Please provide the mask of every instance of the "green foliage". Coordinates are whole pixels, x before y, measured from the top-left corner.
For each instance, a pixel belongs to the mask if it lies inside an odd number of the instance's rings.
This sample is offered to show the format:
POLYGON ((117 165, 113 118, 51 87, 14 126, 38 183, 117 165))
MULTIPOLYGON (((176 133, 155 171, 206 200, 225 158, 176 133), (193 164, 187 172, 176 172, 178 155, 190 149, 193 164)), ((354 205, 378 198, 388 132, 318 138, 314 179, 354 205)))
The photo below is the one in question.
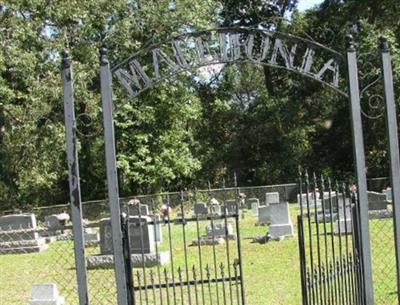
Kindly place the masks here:
MULTIPOLYGON (((383 118, 369 102, 382 93, 381 82, 373 83, 379 74, 378 37, 383 34, 390 39, 393 57, 395 82, 399 82, 400 68, 398 6, 395 0, 373 1, 326 1, 315 9, 304 13, 296 12, 297 1, 220 1, 203 0, 157 1, 19 1, 7 0, 0 8, 0 208, 5 209, 23 207, 27 205, 46 205, 68 201, 67 172, 65 149, 63 108, 59 67, 61 50, 69 49, 73 62, 82 192, 84 200, 105 198, 105 174, 98 69, 98 50, 102 45, 109 49, 112 63, 120 62, 135 51, 178 34, 219 25, 259 25, 313 39, 340 52, 345 52, 345 35, 351 31, 358 44, 361 89, 373 84, 362 96, 363 111, 377 119, 364 119, 368 176, 387 176, 387 163, 385 126, 383 118), (290 21, 282 22, 281 17, 292 13, 290 21)), ((290 73, 245 64, 227 65, 208 78, 196 78, 197 70, 161 84, 131 100, 124 99, 119 88, 115 87, 115 120, 121 195, 162 191, 167 188, 177 190, 189 184, 203 184, 208 180, 216 182, 237 172, 240 184, 261 184, 295 181, 298 164, 322 173, 352 176, 353 164, 348 101, 320 84, 290 73)))

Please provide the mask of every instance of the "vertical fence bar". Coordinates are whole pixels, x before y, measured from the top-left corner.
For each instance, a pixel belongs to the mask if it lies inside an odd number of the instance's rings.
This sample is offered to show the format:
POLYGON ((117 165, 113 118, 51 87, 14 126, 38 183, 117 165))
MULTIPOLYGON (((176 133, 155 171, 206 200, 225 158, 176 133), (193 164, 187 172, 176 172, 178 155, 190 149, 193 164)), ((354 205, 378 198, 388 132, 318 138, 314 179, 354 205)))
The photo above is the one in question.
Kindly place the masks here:
POLYGON ((236 202, 236 209, 237 213, 235 214, 235 218, 237 237, 237 244, 238 258, 239 266, 241 289, 241 297, 242 305, 246 305, 245 293, 244 284, 243 263, 242 257, 241 246, 240 228, 239 219, 239 194, 240 194, 238 186, 236 173, 234 173, 234 186, 236 190, 235 198, 236 202))
POLYGON ((400 206, 398 206, 400 203, 400 169, 399 152, 397 116, 393 84, 393 76, 392 71, 391 58, 388 41, 382 37, 380 46, 381 48, 382 71, 384 84, 384 90, 386 109, 386 122, 388 135, 390 164, 390 173, 392 192, 392 198, 394 222, 395 249, 396 253, 397 279, 398 303, 400 305, 400 295, 399 297, 400 289, 400 206))
POLYGON ((103 113, 104 135, 105 147, 108 190, 108 194, 109 206, 111 214, 111 222, 114 257, 115 271, 117 290, 118 305, 127 305, 127 292, 125 266, 123 255, 122 238, 120 213, 119 196, 116 162, 115 140, 114 135, 113 114, 112 91, 112 83, 110 67, 106 49, 102 48, 100 52, 101 56, 100 60, 101 62, 100 76, 101 84, 101 94, 103 113))
POLYGON ((356 168, 357 186, 360 216, 361 266, 363 277, 364 295, 365 305, 374 305, 374 297, 372 271, 371 251, 370 240, 369 224, 368 207, 367 188, 364 146, 362 124, 359 87, 357 61, 356 52, 352 35, 347 35, 347 57, 348 79, 351 109, 351 116, 353 143, 354 155, 356 168))
POLYGON ((73 75, 70 58, 68 53, 64 51, 62 63, 62 77, 63 87, 64 109, 66 135, 67 157, 68 165, 70 200, 73 228, 75 259, 79 301, 79 305, 89 305, 88 290, 87 274, 85 258, 85 253, 83 229, 83 223, 81 197, 79 174, 79 170, 78 155, 76 143, 76 125, 74 107, 73 75))
POLYGON ((131 260, 130 242, 129 229, 129 216, 122 216, 121 214, 121 228, 123 235, 123 254, 124 254, 126 278, 127 292, 128 305, 134 305, 134 295, 133 276, 131 260))

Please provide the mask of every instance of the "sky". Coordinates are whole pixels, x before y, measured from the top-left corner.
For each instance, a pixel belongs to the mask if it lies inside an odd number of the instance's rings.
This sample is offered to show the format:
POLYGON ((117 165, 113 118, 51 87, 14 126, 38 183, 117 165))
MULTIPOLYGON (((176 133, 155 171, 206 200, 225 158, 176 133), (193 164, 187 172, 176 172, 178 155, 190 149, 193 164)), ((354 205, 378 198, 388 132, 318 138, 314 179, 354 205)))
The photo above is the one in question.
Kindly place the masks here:
POLYGON ((298 7, 299 11, 303 11, 309 9, 318 4, 323 2, 323 0, 299 0, 298 5, 298 7))

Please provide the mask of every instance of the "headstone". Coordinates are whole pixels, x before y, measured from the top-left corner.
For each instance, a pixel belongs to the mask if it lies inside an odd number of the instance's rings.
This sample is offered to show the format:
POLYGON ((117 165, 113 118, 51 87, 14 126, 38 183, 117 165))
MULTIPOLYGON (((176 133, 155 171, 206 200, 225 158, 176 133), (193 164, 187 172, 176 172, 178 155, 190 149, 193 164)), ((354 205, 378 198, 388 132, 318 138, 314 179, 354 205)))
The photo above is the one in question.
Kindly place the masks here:
MULTIPOLYGON (((161 232, 157 233, 157 224, 153 223, 154 218, 147 216, 129 216, 128 222, 130 239, 131 261, 133 267, 141 267, 143 262, 146 267, 150 267, 158 265, 163 265, 168 263, 170 259, 170 255, 168 251, 156 251, 156 243, 159 238, 161 243, 162 237, 161 232)), ((100 249, 101 255, 89 256, 87 259, 88 269, 96 269, 100 268, 105 269, 113 268, 114 264, 114 260, 112 239, 111 222, 109 218, 100 220, 100 249)), ((155 217, 159 226, 161 227, 161 222, 156 218, 160 218, 161 216, 155 217)))
POLYGON ((345 207, 343 203, 344 202, 340 202, 338 212, 338 218, 336 221, 336 233, 339 234, 351 234, 352 232, 352 218, 351 203, 349 198, 346 198, 345 201, 345 207))
POLYGON ((58 218, 57 215, 53 214, 54 215, 49 215, 45 216, 45 225, 47 226, 48 230, 48 235, 50 236, 55 235, 57 234, 57 230, 60 230, 62 227, 58 218))
POLYGON ((48 249, 45 238, 39 236, 37 229, 37 224, 35 214, 14 214, 0 217, 0 254, 14 254, 23 253, 40 252, 48 249))
POLYGON ((155 238, 155 242, 160 243, 162 243, 162 224, 161 226, 162 220, 160 215, 153 215, 152 217, 153 221, 154 231, 155 238))
POLYGON ((211 203, 210 206, 210 210, 211 214, 216 215, 221 215, 221 206, 217 203, 211 203))
POLYGON ((279 203, 279 192, 269 192, 271 193, 266 193, 265 195, 265 199, 266 205, 272 204, 279 203))
MULTIPOLYGON (((300 208, 300 199, 303 206, 303 209, 305 209, 307 208, 307 204, 310 208, 315 208, 315 202, 313 193, 309 193, 307 198, 307 194, 305 193, 301 193, 303 194, 297 194, 297 202, 300 208), (308 198, 308 202, 307 200, 308 198)), ((320 202, 318 200, 317 202, 317 207, 320 202)))
MULTIPOLYGON (((136 254, 147 253, 151 253, 155 251, 155 247, 154 226, 147 223, 152 222, 151 217, 145 216, 140 217, 136 216, 129 216, 129 223, 130 249, 132 254, 136 254)), ((100 223, 100 248, 101 254, 113 254, 111 223, 110 219, 103 219, 100 223)))
POLYGON ((194 205, 194 211, 195 215, 199 215, 197 216, 203 215, 207 215, 208 213, 207 205, 206 204, 202 202, 199 202, 194 205))
POLYGON ((32 298, 29 302, 30 305, 60 305, 64 304, 65 300, 64 297, 60 296, 57 288, 56 284, 37 284, 32 286, 32 298))
POLYGON ((270 204, 269 209, 271 220, 271 224, 269 227, 269 232, 271 239, 279 239, 288 236, 293 236, 294 234, 293 225, 290 217, 289 208, 289 203, 285 202, 280 203, 270 204))
POLYGON ((129 216, 137 216, 139 215, 144 216, 148 216, 149 214, 149 206, 146 204, 137 204, 135 205, 128 205, 128 208, 129 216))
POLYGON ((222 238, 234 239, 235 237, 234 233, 233 232, 233 227, 231 223, 227 223, 225 228, 225 223, 214 223, 213 226, 210 224, 206 226, 206 233, 207 237, 222 238))
POLYGON ((257 225, 265 225, 271 222, 271 219, 270 210, 269 206, 262 206, 258 208, 258 220, 257 225))
POLYGON ((258 216, 258 211, 260 204, 259 200, 257 198, 257 201, 253 201, 251 204, 251 210, 255 216, 258 216))
POLYGON ((232 215, 237 214, 237 205, 235 200, 226 200, 225 205, 222 206, 221 209, 223 216, 225 213, 225 208, 226 206, 227 214, 228 215, 232 215))
POLYGON ((98 232, 96 232, 91 228, 85 228, 84 231, 84 235, 85 247, 92 247, 97 246, 100 242, 100 236, 98 232))
POLYGON ((368 191, 367 193, 368 199, 368 206, 369 210, 385 210, 387 209, 387 205, 386 194, 368 191))
POLYGON ((392 189, 389 187, 384 190, 383 191, 383 192, 386 196, 386 200, 391 202, 392 200, 392 189))
POLYGON ((246 198, 246 203, 247 209, 252 209, 252 204, 253 202, 257 202, 259 205, 259 199, 257 198, 248 198, 247 200, 246 198))

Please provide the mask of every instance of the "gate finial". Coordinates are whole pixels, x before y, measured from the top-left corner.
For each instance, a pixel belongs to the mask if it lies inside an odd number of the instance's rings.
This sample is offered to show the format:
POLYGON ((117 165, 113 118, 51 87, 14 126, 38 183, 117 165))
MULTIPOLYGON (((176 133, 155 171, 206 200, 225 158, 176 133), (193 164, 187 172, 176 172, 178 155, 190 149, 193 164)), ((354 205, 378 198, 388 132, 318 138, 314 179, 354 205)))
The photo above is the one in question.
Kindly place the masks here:
POLYGON ((389 43, 386 37, 382 36, 379 39, 380 47, 382 51, 387 52, 388 52, 390 47, 389 44, 389 43))
POLYGON ((345 38, 346 40, 346 47, 348 51, 355 51, 355 42, 353 36, 351 34, 347 34, 345 38))
POLYGON ((69 55, 69 52, 68 51, 64 49, 62 52, 62 62, 61 67, 62 69, 66 69, 70 67, 71 63, 71 59, 69 55))
POLYGON ((103 47, 100 50, 100 59, 101 65, 107 65, 109 63, 108 58, 108 52, 107 48, 103 47))

